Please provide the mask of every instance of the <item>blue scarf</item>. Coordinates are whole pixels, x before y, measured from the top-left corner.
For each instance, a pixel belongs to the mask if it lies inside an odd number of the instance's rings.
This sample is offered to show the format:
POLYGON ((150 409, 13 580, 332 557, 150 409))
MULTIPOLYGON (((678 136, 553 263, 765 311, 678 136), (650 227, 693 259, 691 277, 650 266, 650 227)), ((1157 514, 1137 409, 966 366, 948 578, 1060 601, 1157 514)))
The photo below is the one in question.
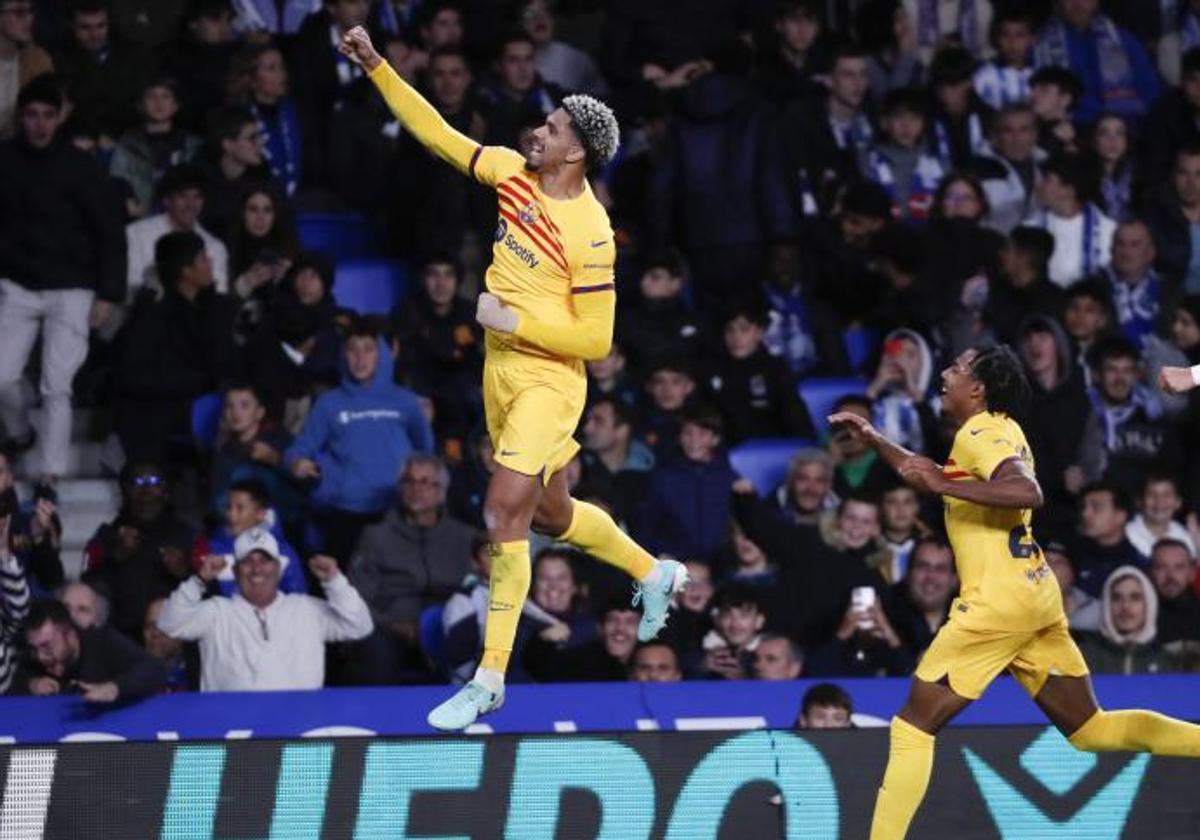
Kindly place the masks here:
MULTIPOLYGON (((943 120, 935 117, 932 121, 936 154, 944 169, 948 171, 954 168, 953 154, 948 130, 943 120)), ((970 154, 975 155, 982 153, 987 147, 983 129, 982 121, 978 112, 972 111, 967 119, 968 142, 970 154)))
POLYGON ((249 107, 265 137, 264 155, 274 178, 282 185, 289 196, 294 195, 299 186, 302 162, 302 137, 298 115, 295 107, 290 99, 283 99, 272 108, 261 106, 252 101, 249 107))
MULTIPOLYGON (((926 153, 921 153, 914 168, 908 194, 906 207, 899 208, 904 216, 917 220, 924 220, 928 215, 939 185, 947 171, 938 158, 926 153)), ((897 198, 896 183, 891 163, 883 152, 875 147, 868 152, 866 165, 869 179, 884 189, 895 206, 897 198)))
POLYGON ((320 0, 284 0, 281 12, 277 0, 232 0, 239 31, 263 31, 275 34, 295 34, 299 29, 304 19, 321 8, 320 0))
POLYGON ((819 365, 819 359, 808 306, 799 288, 785 292, 768 285, 767 292, 770 321, 763 340, 770 355, 783 358, 794 375, 802 377, 819 365))
POLYGON ((1132 166, 1125 165, 1118 167, 1116 174, 1112 176, 1105 176, 1101 179, 1100 186, 1104 210, 1109 217, 1117 222, 1125 222, 1132 216, 1131 208, 1132 166))
POLYGON ((865 115, 858 113, 847 127, 842 126, 829 116, 829 126, 839 149, 856 151, 869 145, 873 137, 873 133, 870 122, 865 115))
POLYGON ((998 111, 1009 105, 1028 102, 1030 97, 1030 87, 1029 80, 1034 70, 1030 67, 1016 68, 1002 65, 995 60, 986 63, 975 73, 974 86, 977 94, 987 105, 998 111))
MULTIPOLYGON (((978 55, 983 46, 979 41, 978 12, 978 0, 960 0, 957 27, 957 33, 964 47, 972 53, 978 55)), ((936 48, 942 39, 939 27, 938 0, 919 0, 917 15, 918 44, 923 47, 936 48)))
POLYGON ((1098 386, 1092 386, 1088 391, 1088 396, 1094 411, 1102 423, 1106 450, 1113 451, 1118 443, 1118 436, 1124 425, 1130 421, 1140 409, 1147 419, 1153 421, 1161 417, 1163 410, 1161 402, 1157 396, 1143 385, 1135 385, 1129 399, 1121 405, 1111 406, 1106 404, 1098 386))
MULTIPOLYGON (((1131 63, 1116 24, 1104 15, 1098 14, 1093 18, 1088 34, 1096 41, 1102 85, 1100 92, 1104 108, 1124 113, 1139 101, 1131 63)), ((1054 19, 1044 28, 1041 40, 1035 48, 1035 62, 1039 67, 1050 65, 1071 68, 1067 37, 1067 24, 1060 19, 1054 19)))
POLYGON ((1162 297, 1159 278, 1153 270, 1149 270, 1143 281, 1132 287, 1118 278, 1111 267, 1104 271, 1108 278, 1119 325, 1122 333, 1140 347, 1145 337, 1153 333, 1160 314, 1162 297))

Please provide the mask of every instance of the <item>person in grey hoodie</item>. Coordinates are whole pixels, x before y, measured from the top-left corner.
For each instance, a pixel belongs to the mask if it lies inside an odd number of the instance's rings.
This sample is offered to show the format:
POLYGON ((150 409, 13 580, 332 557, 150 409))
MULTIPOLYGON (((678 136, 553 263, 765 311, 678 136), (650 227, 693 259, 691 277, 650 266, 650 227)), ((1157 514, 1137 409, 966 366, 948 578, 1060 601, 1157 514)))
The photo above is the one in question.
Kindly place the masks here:
POLYGON ((412 454, 399 479, 398 503, 390 508, 379 523, 365 528, 351 560, 348 577, 370 607, 376 628, 373 634, 357 646, 350 669, 351 681, 364 684, 386 684, 423 679, 426 675, 418 638, 418 625, 423 608, 445 602, 458 588, 471 565, 474 529, 444 513, 449 474, 444 462, 437 455, 412 454))
POLYGON ((1131 674, 1159 673, 1174 670, 1170 659, 1156 641, 1158 606, 1158 596, 1149 578, 1135 566, 1119 566, 1105 582, 1102 593, 1100 627, 1098 632, 1077 634, 1079 647, 1090 670, 1098 674, 1110 673, 1131 674))

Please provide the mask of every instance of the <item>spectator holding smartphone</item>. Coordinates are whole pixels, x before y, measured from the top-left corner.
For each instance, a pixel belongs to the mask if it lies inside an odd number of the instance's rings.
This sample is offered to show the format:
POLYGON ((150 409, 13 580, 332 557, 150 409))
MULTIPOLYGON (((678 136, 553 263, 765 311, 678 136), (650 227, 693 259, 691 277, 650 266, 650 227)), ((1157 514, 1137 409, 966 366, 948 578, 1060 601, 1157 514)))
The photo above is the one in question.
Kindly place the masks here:
POLYGON ((162 663, 149 655, 128 638, 106 627, 76 628, 65 605, 57 601, 47 600, 32 605, 25 626, 25 640, 31 650, 36 664, 22 687, 30 694, 44 696, 65 693, 78 693, 88 702, 109 704, 118 701, 137 701, 160 691, 166 683, 166 670, 162 663))

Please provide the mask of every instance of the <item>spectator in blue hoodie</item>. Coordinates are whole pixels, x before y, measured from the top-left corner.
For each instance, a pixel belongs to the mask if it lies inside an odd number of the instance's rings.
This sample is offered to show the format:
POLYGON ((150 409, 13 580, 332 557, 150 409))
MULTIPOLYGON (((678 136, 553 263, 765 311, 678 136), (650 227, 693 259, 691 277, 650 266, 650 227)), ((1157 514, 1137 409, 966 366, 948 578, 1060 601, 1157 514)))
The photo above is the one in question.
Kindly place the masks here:
POLYGON ((273 512, 270 493, 265 483, 255 477, 233 482, 228 489, 224 524, 206 535, 198 536, 193 548, 193 568, 198 571, 204 567, 206 557, 212 554, 224 558, 225 564, 215 579, 215 584, 222 596, 231 597, 237 590, 234 569, 234 544, 238 536, 249 529, 258 527, 269 531, 276 540, 280 551, 281 573, 278 590, 285 593, 307 594, 307 588, 302 564, 296 551, 285 539, 273 512))
POLYGON ((393 361, 389 350, 370 325, 361 321, 352 324, 344 343, 342 381, 339 387, 322 395, 314 405, 297 440, 285 453, 285 462, 294 477, 315 482, 311 495, 312 521, 319 533, 311 536, 324 553, 332 555, 345 564, 364 526, 379 519, 393 500, 397 478, 412 452, 432 452, 434 444, 432 429, 414 393, 393 383, 393 361))
POLYGON ((680 454, 655 471, 646 503, 641 510, 637 541, 653 554, 669 553, 675 556, 712 561, 725 544, 731 510, 730 495, 736 476, 721 445, 722 423, 719 413, 703 404, 685 410, 679 436, 680 454))

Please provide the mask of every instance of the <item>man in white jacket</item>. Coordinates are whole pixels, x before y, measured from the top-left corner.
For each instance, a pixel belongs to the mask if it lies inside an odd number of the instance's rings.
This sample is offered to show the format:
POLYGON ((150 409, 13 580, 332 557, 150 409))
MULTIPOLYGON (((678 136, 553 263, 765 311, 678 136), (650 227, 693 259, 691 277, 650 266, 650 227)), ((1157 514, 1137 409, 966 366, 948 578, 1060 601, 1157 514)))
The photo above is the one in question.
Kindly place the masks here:
POLYGON ((160 630, 173 638, 199 642, 202 691, 248 691, 317 689, 324 685, 325 642, 361 639, 373 630, 369 608, 330 557, 314 556, 309 567, 325 589, 326 601, 309 595, 279 593, 278 587, 281 571, 280 553, 276 539, 266 529, 251 528, 239 536, 234 547, 237 593, 231 598, 204 598, 208 583, 215 578, 223 564, 206 558, 199 572, 176 589, 166 603, 158 622, 160 630))

